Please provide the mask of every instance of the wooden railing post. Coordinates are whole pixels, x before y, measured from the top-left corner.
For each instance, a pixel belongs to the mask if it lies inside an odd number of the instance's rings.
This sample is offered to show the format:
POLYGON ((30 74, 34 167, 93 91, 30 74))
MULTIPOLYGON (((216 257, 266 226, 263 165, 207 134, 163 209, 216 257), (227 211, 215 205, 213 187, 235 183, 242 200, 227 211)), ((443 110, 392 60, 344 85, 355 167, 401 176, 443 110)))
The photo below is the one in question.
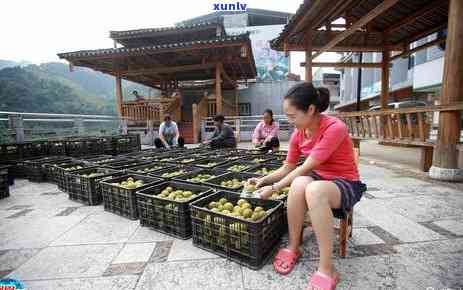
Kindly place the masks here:
POLYGON ((201 121, 201 141, 203 141, 207 139, 206 125, 206 121, 207 120, 203 119, 201 121))
POLYGON ((240 142, 241 137, 240 133, 241 135, 241 127, 240 125, 241 123, 239 118, 235 119, 236 136, 237 140, 235 141, 240 142))
POLYGON ((199 141, 200 119, 198 107, 198 104, 194 103, 193 103, 192 107, 193 131, 193 137, 194 143, 200 143, 197 141, 199 141))

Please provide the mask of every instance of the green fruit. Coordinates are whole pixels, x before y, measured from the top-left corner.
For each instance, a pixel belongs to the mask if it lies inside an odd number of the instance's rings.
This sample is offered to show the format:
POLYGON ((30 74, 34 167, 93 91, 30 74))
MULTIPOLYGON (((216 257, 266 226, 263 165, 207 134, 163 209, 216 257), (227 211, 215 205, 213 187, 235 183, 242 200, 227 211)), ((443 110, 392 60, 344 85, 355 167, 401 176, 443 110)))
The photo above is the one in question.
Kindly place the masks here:
POLYGON ((224 210, 223 209, 223 205, 219 203, 216 208, 220 211, 224 210))
POLYGON ((244 199, 239 199, 237 203, 238 205, 239 206, 240 206, 245 203, 246 203, 248 202, 244 199))
POLYGON ((219 201, 220 204, 223 205, 228 202, 226 198, 221 198, 219 201))
POLYGON ((208 206, 209 208, 210 209, 217 208, 218 205, 217 202, 210 202, 208 206))
POLYGON ((229 211, 232 212, 234 208, 232 203, 228 202, 224 204, 223 207, 224 209, 229 211))
POLYGON ((260 218, 260 214, 257 212, 258 213, 254 212, 251 217, 252 220, 255 221, 259 220, 260 218))
POLYGON ((184 192, 183 193, 183 197, 188 198, 189 198, 194 194, 190 191, 186 191, 184 192))
POLYGON ((265 210, 261 207, 259 206, 255 208, 254 211, 255 212, 260 212, 265 210))
POLYGON ((212 208, 211 211, 216 212, 221 212, 217 209, 219 208, 212 208))
POLYGON ((133 189, 137 188, 137 185, 133 182, 129 182, 125 187, 128 189, 133 189))
POLYGON ((243 203, 240 207, 243 209, 250 209, 252 212, 251 208, 251 204, 250 204, 247 202, 243 203))
POLYGON ((173 188, 169 186, 169 188, 168 186, 165 190, 170 193, 171 192, 173 191, 173 188))
POLYGON ((245 218, 249 218, 251 217, 253 213, 251 209, 247 208, 243 210, 242 215, 245 218))
POLYGON ((222 209, 222 214, 227 215, 231 213, 229 210, 225 209, 223 211, 222 209))

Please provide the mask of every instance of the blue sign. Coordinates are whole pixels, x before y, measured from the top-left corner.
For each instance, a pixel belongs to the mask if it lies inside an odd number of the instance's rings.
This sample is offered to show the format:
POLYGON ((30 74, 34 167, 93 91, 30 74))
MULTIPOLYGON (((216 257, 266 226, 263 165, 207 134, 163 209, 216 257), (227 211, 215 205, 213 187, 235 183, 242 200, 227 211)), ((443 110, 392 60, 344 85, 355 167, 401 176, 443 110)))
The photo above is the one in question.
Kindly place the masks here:
POLYGON ((3 290, 25 290, 25 288, 19 280, 11 279, 0 279, 0 289, 3 290))

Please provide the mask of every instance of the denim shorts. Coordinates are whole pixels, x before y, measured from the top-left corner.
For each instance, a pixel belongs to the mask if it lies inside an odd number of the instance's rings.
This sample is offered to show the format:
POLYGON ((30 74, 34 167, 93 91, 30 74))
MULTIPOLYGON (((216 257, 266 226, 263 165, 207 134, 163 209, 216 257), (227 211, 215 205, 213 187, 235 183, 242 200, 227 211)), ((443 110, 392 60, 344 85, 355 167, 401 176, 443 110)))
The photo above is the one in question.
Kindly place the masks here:
MULTIPOLYGON (((332 180, 328 180, 335 183, 339 189, 341 196, 341 208, 337 209, 332 209, 333 215, 337 218, 345 218, 347 210, 351 209, 361 198, 363 194, 366 190, 366 185, 360 181, 353 181, 342 178, 336 178, 332 180)), ((315 172, 313 171, 308 175, 315 180, 326 180, 315 172)))

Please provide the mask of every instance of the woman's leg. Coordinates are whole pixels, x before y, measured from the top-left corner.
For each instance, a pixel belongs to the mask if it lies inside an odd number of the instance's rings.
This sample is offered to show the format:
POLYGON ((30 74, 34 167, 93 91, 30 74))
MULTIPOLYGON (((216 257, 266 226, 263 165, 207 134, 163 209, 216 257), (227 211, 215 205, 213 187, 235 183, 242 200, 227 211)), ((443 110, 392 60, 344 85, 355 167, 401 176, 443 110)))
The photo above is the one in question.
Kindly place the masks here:
POLYGON ((341 207, 341 193, 337 185, 330 181, 314 181, 307 185, 305 189, 305 196, 312 224, 317 240, 320 253, 319 271, 328 275, 333 276, 335 272, 332 262, 333 242, 333 219, 332 208, 336 209, 341 207))
POLYGON ((163 143, 160 138, 156 138, 154 141, 156 148, 163 148, 165 147, 163 143))
POLYGON ((301 235, 304 219, 305 214, 307 210, 306 200, 305 193, 307 186, 315 180, 308 176, 300 176, 295 179, 291 184, 290 190, 288 196, 287 209, 289 238, 288 249, 298 252, 300 247, 301 235))
POLYGON ((272 139, 270 141, 271 148, 272 150, 280 147, 280 143, 278 137, 272 137, 272 139))

